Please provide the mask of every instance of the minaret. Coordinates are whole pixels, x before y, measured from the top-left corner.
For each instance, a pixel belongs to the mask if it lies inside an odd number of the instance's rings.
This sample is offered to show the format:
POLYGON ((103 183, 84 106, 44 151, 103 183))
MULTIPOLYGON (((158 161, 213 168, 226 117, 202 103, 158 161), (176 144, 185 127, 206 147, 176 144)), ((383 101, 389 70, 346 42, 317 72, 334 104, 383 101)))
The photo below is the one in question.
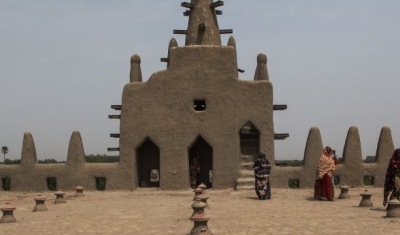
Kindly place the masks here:
POLYGON ((190 9, 183 14, 189 17, 188 26, 187 30, 174 30, 174 34, 186 34, 185 46, 198 45, 221 45, 221 39, 220 34, 227 33, 232 33, 232 30, 220 30, 218 24, 217 17, 217 13, 221 15, 221 12, 214 9, 223 5, 223 1, 203 0, 191 0, 191 3, 186 2, 182 2, 181 6, 190 9))

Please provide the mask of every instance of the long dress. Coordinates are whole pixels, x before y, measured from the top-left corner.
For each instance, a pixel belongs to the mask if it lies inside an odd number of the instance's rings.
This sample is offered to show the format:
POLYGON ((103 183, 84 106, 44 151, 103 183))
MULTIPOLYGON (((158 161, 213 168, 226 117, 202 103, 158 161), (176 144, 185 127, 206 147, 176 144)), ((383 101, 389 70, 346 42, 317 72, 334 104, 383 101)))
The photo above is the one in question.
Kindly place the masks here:
POLYGON ((255 191, 259 199, 263 200, 272 198, 271 197, 270 184, 269 180, 269 176, 271 169, 271 167, 269 161, 265 158, 258 158, 255 162, 253 167, 255 174, 255 191))
POLYGON ((316 180, 314 186, 314 198, 317 199, 325 198, 332 201, 333 197, 332 176, 333 176, 335 169, 335 165, 334 160, 329 156, 324 154, 320 157, 316 173, 316 180))
POLYGON ((197 187, 199 183, 198 182, 198 175, 200 172, 200 163, 198 158, 194 157, 193 156, 193 161, 191 166, 190 167, 190 184, 191 188, 195 188, 197 187))

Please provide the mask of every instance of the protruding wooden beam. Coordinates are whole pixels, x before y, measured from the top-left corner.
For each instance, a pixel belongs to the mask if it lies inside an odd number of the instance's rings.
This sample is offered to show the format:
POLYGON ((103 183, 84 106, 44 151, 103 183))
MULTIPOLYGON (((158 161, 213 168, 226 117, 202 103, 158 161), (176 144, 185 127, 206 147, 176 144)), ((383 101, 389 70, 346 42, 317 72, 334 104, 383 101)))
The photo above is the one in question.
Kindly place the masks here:
POLYGON ((111 109, 117 110, 121 110, 122 106, 123 105, 111 105, 111 109))
POLYGON ((218 15, 222 15, 223 13, 223 11, 217 10, 215 10, 217 16, 218 15))
POLYGON ((109 115, 109 119, 121 119, 121 115, 109 115))
POLYGON ((169 62, 169 58, 160 58, 160 61, 163 62, 169 62))
POLYGON ((187 30, 173 30, 173 34, 186 34, 187 32, 187 30))
POLYGON ((118 133, 112 133, 111 132, 110 137, 115 138, 120 138, 120 134, 118 133))
POLYGON ((189 16, 190 12, 190 10, 185 10, 187 11, 183 12, 184 17, 185 16, 189 16))
POLYGON ((274 135, 274 139, 277 140, 284 140, 289 137, 289 134, 287 133, 279 133, 281 134, 275 133, 274 135))
POLYGON ((210 4, 211 9, 212 8, 214 8, 219 7, 224 5, 224 2, 222 1, 217 1, 210 4))
POLYGON ((183 7, 190 8, 194 8, 195 6, 195 4, 186 2, 182 2, 181 5, 183 7))
POLYGON ((273 105, 273 110, 286 110, 287 109, 287 105, 273 105))
POLYGON ((107 151, 120 151, 119 148, 120 147, 116 147, 112 148, 107 148, 107 151))
POLYGON ((246 71, 238 68, 238 72, 243 73, 246 71))
POLYGON ((221 29, 223 30, 219 30, 220 34, 232 34, 233 32, 233 30, 231 29, 221 29))

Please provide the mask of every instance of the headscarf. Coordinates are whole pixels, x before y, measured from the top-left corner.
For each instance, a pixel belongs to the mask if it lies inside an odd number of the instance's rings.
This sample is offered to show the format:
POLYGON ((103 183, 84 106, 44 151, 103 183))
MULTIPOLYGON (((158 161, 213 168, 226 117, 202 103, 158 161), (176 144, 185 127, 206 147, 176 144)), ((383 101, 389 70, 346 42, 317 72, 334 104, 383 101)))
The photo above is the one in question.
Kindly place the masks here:
POLYGON ((327 174, 331 177, 333 174, 335 170, 335 164, 332 158, 333 150, 328 146, 326 146, 323 150, 322 154, 319 160, 317 170, 317 177, 318 179, 322 179, 323 178, 325 174, 327 174))
POLYGON ((396 190, 395 183, 395 177, 398 170, 400 170, 400 148, 393 150, 392 158, 390 159, 386 174, 386 176, 384 188, 384 198, 388 198, 386 197, 389 196, 389 193, 396 190))
POLYGON ((260 152, 259 154, 259 158, 265 158, 266 156, 267 155, 263 152, 260 152))

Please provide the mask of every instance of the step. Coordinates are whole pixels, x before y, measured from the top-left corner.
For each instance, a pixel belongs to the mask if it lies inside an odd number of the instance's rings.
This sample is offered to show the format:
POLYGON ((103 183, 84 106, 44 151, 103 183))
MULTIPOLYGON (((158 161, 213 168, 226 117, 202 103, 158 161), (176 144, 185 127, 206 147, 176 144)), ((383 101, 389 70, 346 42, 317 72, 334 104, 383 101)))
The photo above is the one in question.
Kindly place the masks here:
POLYGON ((251 162, 247 162, 245 163, 241 163, 241 169, 244 170, 253 170, 253 167, 255 165, 251 162))
POLYGON ((254 185, 248 186, 250 185, 245 185, 241 186, 237 186, 235 189, 235 190, 240 191, 247 191, 254 190, 254 185))
POLYGON ((238 178, 236 181, 237 184, 240 184, 238 183, 243 184, 250 183, 254 184, 255 180, 255 178, 253 177, 249 178, 251 177, 246 177, 248 178, 238 178))
POLYGON ((254 183, 255 185, 254 178, 240 178, 238 179, 237 179, 236 183, 236 187, 234 188, 239 189, 249 189, 254 188, 254 183))
POLYGON ((250 155, 241 155, 241 162, 244 163, 254 163, 254 158, 255 160, 254 156, 250 155))
POLYGON ((254 177, 254 171, 252 170, 240 170, 239 173, 239 178, 249 178, 254 177))

